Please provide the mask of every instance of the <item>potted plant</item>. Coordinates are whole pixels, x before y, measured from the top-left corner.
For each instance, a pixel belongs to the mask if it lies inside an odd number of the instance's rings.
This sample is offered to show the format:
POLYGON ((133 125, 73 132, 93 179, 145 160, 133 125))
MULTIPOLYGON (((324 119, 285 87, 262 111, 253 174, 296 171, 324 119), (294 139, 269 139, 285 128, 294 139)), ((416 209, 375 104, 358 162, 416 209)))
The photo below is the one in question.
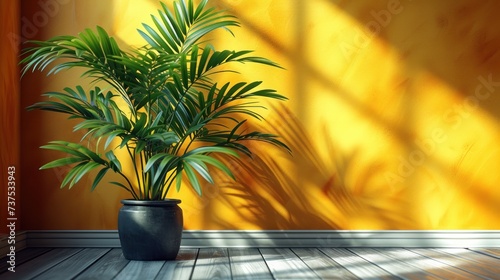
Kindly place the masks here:
POLYGON ((42 95, 49 98, 27 108, 63 113, 78 121, 73 130, 85 132, 81 142, 53 141, 40 148, 63 152, 66 156, 43 165, 41 169, 71 166, 60 186, 72 188, 84 175, 94 176, 91 191, 97 187, 108 172, 117 173, 122 180, 111 183, 129 192, 132 198, 122 201, 123 205, 119 212, 118 229, 124 256, 128 259, 141 260, 174 259, 179 251, 183 224, 179 200, 166 198, 173 187, 179 192, 183 176, 198 195, 202 195, 201 179, 213 183, 213 171, 218 170, 232 177, 232 171, 217 157, 221 155, 232 157, 251 154, 247 141, 262 141, 287 149, 289 148, 274 135, 257 131, 245 131, 243 127, 247 119, 263 119, 256 109, 264 107, 257 100, 261 98, 281 100, 287 99, 272 89, 262 89, 259 81, 234 83, 215 81, 216 74, 235 71, 228 67, 233 63, 257 63, 274 67, 280 67, 268 59, 251 55, 251 51, 216 50, 205 38, 215 30, 239 26, 235 17, 207 6, 208 0, 203 0, 197 5, 191 0, 173 2, 173 10, 163 2, 157 16, 152 15, 152 25, 143 24, 143 30, 138 30, 145 42, 145 46, 124 51, 105 30, 98 26, 95 31, 87 29, 75 36, 59 36, 43 41, 30 41, 31 45, 23 50, 22 72, 50 69, 47 75, 71 68, 82 68, 86 70, 82 76, 96 82, 89 91, 83 84, 65 88, 62 92, 49 92, 42 95), (122 167, 126 164, 133 167, 133 175, 129 176, 122 167), (127 152, 125 157, 115 153, 119 148, 127 152), (99 86, 106 84, 106 91, 99 86))

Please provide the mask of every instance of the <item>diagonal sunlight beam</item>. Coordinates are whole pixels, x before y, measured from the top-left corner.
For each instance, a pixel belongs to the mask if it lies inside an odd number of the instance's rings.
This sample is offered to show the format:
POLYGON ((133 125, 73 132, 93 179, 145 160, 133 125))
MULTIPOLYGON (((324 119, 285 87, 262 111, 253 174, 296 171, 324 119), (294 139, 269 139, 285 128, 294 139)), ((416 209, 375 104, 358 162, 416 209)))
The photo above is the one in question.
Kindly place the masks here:
MULTIPOLYGON (((325 75, 304 59, 300 58, 298 63, 304 68, 299 73, 311 73, 305 78, 300 78, 303 80, 311 78, 317 80, 319 83, 337 93, 338 97, 372 121, 380 126, 393 132, 400 141, 404 142, 412 136, 411 132, 406 128, 393 122, 389 119, 382 116, 377 112, 367 106, 361 101, 357 99, 345 88, 340 88, 338 84, 325 75)), ((255 24, 251 18, 222 1, 214 4, 223 9, 229 10, 233 15, 237 16, 239 20, 247 30, 251 30, 264 42, 271 47, 285 56, 291 61, 297 61, 298 57, 302 57, 303 43, 296 43, 306 41, 306 38, 295 38, 295 42, 294 49, 276 40, 272 35, 267 33, 261 28, 255 24)), ((304 12, 303 6, 305 1, 301 0, 293 2, 296 6, 295 11, 298 12, 298 19, 296 25, 307 20, 303 14, 304 12)), ((295 34, 295 36, 304 36, 300 28, 295 34)), ((301 96, 302 92, 297 95, 301 96)))

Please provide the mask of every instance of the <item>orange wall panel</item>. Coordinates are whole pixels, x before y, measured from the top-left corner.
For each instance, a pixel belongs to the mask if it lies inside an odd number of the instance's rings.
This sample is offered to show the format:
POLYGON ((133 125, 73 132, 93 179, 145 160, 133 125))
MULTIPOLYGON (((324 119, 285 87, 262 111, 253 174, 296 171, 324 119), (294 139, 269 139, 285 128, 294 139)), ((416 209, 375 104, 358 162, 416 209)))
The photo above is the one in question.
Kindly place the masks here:
MULTIPOLYGON (((19 125, 20 112, 19 105, 19 91, 18 58, 18 46, 15 39, 19 31, 19 1, 18 0, 0 2, 0 11, 2 22, 0 29, 0 38, 2 38, 2 45, 0 49, 0 74, 1 72, 0 113, 1 136, 0 145, 1 167, 1 177, 0 195, 1 203, 0 218, 3 224, 13 222, 18 231, 21 225, 21 220, 13 221, 7 221, 7 218, 20 218, 20 202, 21 186, 20 181, 21 177, 20 172, 20 155, 19 144, 20 140, 19 125)), ((0 233, 7 233, 8 228, 3 225, 0 229, 0 233)))
MULTIPOLYGON (((261 145, 254 145, 255 158, 234 163, 237 182, 220 177, 216 186, 205 186, 204 197, 199 198, 187 187, 169 197, 182 198, 186 229, 500 229, 500 192, 496 186, 500 176, 499 122, 500 114, 500 35, 500 17, 496 16, 500 3, 492 1, 413 1, 405 0, 347 1, 313 0, 304 1, 270 0, 249 1, 213 0, 210 4, 229 11, 240 19, 242 27, 234 30, 235 38, 222 33, 214 37, 214 45, 230 49, 251 49, 283 65, 287 70, 266 69, 256 66, 238 68, 245 80, 264 80, 265 85, 276 89, 291 99, 285 104, 273 104, 266 114, 269 122, 248 124, 280 134, 293 150, 293 155, 261 145)), ((120 198, 128 197, 126 193, 104 184, 93 193, 89 192, 89 180, 84 180, 70 191, 57 189, 66 169, 38 171, 38 167, 57 156, 37 148, 50 140, 81 138, 70 133, 73 124, 52 113, 22 111, 23 174, 31 174, 23 177, 23 222, 26 229, 115 229, 120 198)), ((75 34, 86 27, 103 26, 124 46, 142 44, 136 30, 159 6, 157 1, 91 1, 49 0, 53 12, 48 12, 34 0, 23 0, 21 35, 41 39, 64 34, 75 34), (45 22, 41 20, 43 11, 47 14, 45 22), (28 29, 30 20, 35 28, 28 29)), ((22 108, 40 100, 40 93, 83 82, 75 70, 48 77, 38 74, 28 75, 22 81, 22 108)))

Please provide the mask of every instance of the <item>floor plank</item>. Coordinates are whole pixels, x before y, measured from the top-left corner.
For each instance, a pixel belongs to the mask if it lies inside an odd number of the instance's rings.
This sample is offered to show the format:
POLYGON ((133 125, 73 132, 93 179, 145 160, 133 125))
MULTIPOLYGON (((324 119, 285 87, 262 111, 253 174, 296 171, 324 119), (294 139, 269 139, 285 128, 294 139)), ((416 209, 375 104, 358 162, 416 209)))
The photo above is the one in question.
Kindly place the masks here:
MULTIPOLYGON (((474 278, 498 279, 498 275, 492 272, 487 269, 486 270, 477 265, 477 263, 469 261, 458 256, 439 251, 432 249, 410 249, 412 251, 435 260, 455 267, 466 272, 474 275, 474 278)), ((498 266, 498 262, 496 265, 498 266)))
POLYGON ((86 248, 64 260, 41 274, 33 279, 38 280, 68 279, 74 278, 80 273, 101 257, 107 253, 111 249, 107 248, 86 248))
POLYGON ((500 260, 500 248, 469 248, 469 250, 481 253, 488 255, 492 257, 499 258, 500 260))
POLYGON ((468 280, 474 278, 475 276, 464 271, 449 265, 443 263, 433 259, 426 257, 403 248, 392 248, 388 249, 376 249, 377 251, 382 252, 386 255, 391 257, 402 261, 410 266, 423 269, 435 275, 444 279, 468 280))
POLYGON ((322 252, 316 248, 292 248, 292 251, 310 268, 319 276, 323 279, 360 279, 349 271, 322 252))
POLYGON ((165 261, 129 261, 127 265, 116 275, 116 279, 124 280, 147 279, 154 279, 158 274, 161 269, 165 263, 165 261))
POLYGON ((113 248, 91 266, 85 270, 79 275, 74 279, 78 280, 105 279, 111 279, 117 275, 129 262, 123 256, 121 248, 113 248))
POLYGON ((165 280, 173 279, 177 280, 190 279, 195 263, 198 253, 199 249, 181 249, 175 261, 167 261, 163 266, 155 279, 156 280, 164 279, 165 280))
MULTIPOLYGON (((18 266, 47 252, 51 250, 51 248, 27 248, 15 253, 15 265, 18 266)), ((8 257, 4 257, 0 259, 0 273, 5 272, 7 271, 10 266, 8 262, 9 258, 8 257)))
POLYGON ((389 272, 370 262, 356 254, 344 248, 321 248, 320 250, 348 270, 353 274, 362 279, 401 279, 393 275, 389 272))
POLYGON ((393 258, 385 254, 385 250, 377 250, 370 248, 354 248, 348 250, 358 255, 372 263, 393 274, 403 279, 414 280, 427 279, 432 280, 436 280, 441 279, 417 267, 411 266, 403 261, 393 258))
POLYGON ((101 280, 112 279, 182 279, 317 279, 500 279, 500 248, 342 248, 222 248, 182 249, 175 261, 152 261, 144 262, 127 260, 123 257, 121 248, 32 248, 20 251, 16 256, 16 273, 6 272, 0 274, 0 280, 16 279, 97 279, 101 280))
POLYGON ((273 279, 272 275, 268 267, 261 254, 257 248, 230 248, 228 249, 231 268, 232 276, 232 280, 242 280, 246 279, 250 280, 257 279, 262 280, 269 279, 273 279))
POLYGON ((276 280, 283 279, 320 279, 298 256, 294 254, 292 250, 288 248, 263 248, 259 249, 269 268, 273 276, 276 280))
POLYGON ((24 263, 17 267, 15 273, 6 273, 0 274, 0 279, 4 280, 8 280, 31 279, 41 274, 47 270, 55 266, 59 263, 83 250, 82 248, 56 248, 38 257, 24 263))
POLYGON ((498 260, 496 258, 462 248, 447 248, 443 249, 435 249, 438 251, 447 253, 452 255, 457 256, 467 261, 475 262, 476 266, 481 269, 485 272, 489 272, 488 275, 496 275, 497 278, 500 278, 500 268, 498 260))
POLYGON ((193 272, 192 279, 231 279, 230 262, 229 264, 228 250, 225 248, 202 248, 199 252, 193 272))

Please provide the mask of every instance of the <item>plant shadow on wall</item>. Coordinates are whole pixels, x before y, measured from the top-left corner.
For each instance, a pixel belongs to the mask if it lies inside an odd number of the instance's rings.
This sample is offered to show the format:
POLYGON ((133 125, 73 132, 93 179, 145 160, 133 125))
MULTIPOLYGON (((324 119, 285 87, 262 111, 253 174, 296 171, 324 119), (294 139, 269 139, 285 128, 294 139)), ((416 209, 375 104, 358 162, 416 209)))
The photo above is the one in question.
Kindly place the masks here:
MULTIPOLYGON (((316 148, 311 141, 311 137, 291 111, 283 106, 273 108, 279 117, 270 118, 270 130, 282 136, 293 152, 293 156, 282 153, 261 145, 252 145, 253 154, 252 160, 220 158, 230 166, 237 166, 234 173, 237 180, 230 181, 221 177, 216 178, 221 188, 221 192, 217 199, 222 199, 226 205, 238 217, 233 221, 244 221, 257 229, 354 229, 369 225, 373 228, 388 229, 397 225, 401 228, 410 228, 414 222, 397 207, 403 202, 399 190, 388 190, 384 182, 377 182, 376 177, 386 168, 382 162, 363 163, 357 154, 342 155, 339 149, 335 147, 329 135, 324 135, 324 145, 316 148), (302 167, 308 167, 308 177, 298 178, 294 169, 295 162, 300 162, 302 167)), ((238 228, 238 224, 212 213, 204 213, 209 216, 222 228, 238 228)), ((256 124, 256 130, 261 125, 256 124)))
MULTIPOLYGON (((401 143, 407 147, 407 153, 402 156, 409 161, 413 155, 419 155, 420 159, 411 162, 410 171, 399 178, 406 183, 413 180, 410 176, 417 175, 420 179, 417 186, 421 195, 414 198, 423 202, 417 207, 428 215, 426 223, 436 228, 460 228, 469 227, 489 229, 498 229, 500 197, 496 186, 499 178, 497 170, 500 166, 500 152, 497 147, 500 118, 500 39, 498 32, 500 21, 496 11, 500 10, 500 3, 495 1, 425 1, 419 5, 416 1, 396 0, 381 0, 377 1, 322 1, 350 16, 356 23, 340 45, 349 51, 344 54, 347 62, 359 62, 362 68, 367 65, 364 57, 376 54, 401 67, 408 81, 399 95, 412 99, 405 114, 406 126, 414 136, 401 143), (429 136, 436 132, 442 136, 429 142, 429 136), (416 142, 427 142, 427 148, 423 147, 416 142)), ((378 71, 383 74, 382 62, 378 71)), ((385 77, 376 72, 380 80, 385 77)))
MULTIPOLYGON (((400 211, 415 221, 406 228, 461 228, 465 225, 488 228, 498 227, 498 217, 491 219, 492 213, 497 213, 500 198, 496 191, 496 171, 500 166, 500 156, 496 150, 498 123, 500 112, 500 75, 500 38, 497 31, 500 24, 500 19, 496 14, 500 4, 493 1, 476 2, 472 1, 426 1, 425 5, 403 0, 354 1, 314 0, 302 4, 303 9, 296 8, 293 15, 296 45, 313 43, 301 49, 289 46, 251 17, 240 11, 238 15, 244 24, 272 48, 288 57, 292 64, 300 58, 327 53, 332 56, 322 56, 317 65, 311 60, 304 60, 297 71, 301 73, 297 79, 310 84, 318 84, 329 89, 333 96, 341 102, 342 106, 362 115, 362 121, 368 120, 375 129, 384 132, 394 149, 378 154, 379 159, 389 161, 393 168, 384 166, 378 170, 396 178, 396 184, 407 192, 400 195, 410 201, 400 205, 400 211), (440 132, 445 140, 432 142, 433 131, 440 132), (325 24, 333 17, 346 29, 337 28, 336 23, 325 24), (324 65, 338 66, 342 71, 336 72, 324 65), (399 172, 410 161, 409 172, 399 172), (413 162, 414 155, 421 157, 413 162), (464 222, 465 213, 470 218, 464 222), (488 127, 482 124, 494 123, 488 127), (422 148, 422 143, 430 147, 422 148)), ((356 154, 348 156, 351 168, 357 169, 356 154)), ((372 204, 387 190, 381 187, 379 194, 374 194, 372 204)), ((310 105, 310 98, 306 97, 298 103, 310 105)), ((297 92, 297 99, 303 96, 308 92, 297 92)), ((349 126, 357 128, 357 124, 353 121, 349 126)), ((273 14, 275 20, 283 15, 273 14)), ((391 183, 384 180, 389 190, 391 183)), ((330 181, 339 184, 335 177, 330 181)))

